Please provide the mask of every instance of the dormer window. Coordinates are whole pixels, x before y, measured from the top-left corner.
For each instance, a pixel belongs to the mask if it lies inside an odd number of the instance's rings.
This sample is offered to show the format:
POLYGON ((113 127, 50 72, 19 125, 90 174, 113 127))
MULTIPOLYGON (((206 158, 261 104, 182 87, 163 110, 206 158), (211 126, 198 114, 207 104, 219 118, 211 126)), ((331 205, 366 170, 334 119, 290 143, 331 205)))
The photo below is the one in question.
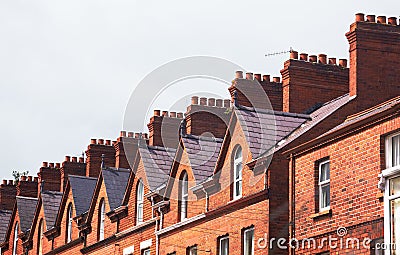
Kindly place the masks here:
POLYGON ((68 206, 67 213, 67 220, 66 239, 66 243, 68 243, 72 241, 72 223, 73 219, 72 214, 72 204, 71 202, 68 206))
POLYGON ((180 220, 182 221, 186 219, 187 217, 188 199, 188 176, 186 171, 185 171, 181 174, 180 183, 180 206, 179 210, 180 214, 180 220))
POLYGON ((136 206, 136 220, 137 224, 139 224, 143 222, 143 209, 144 191, 144 186, 142 180, 139 180, 137 185, 136 198, 137 201, 136 206))
POLYGON ((238 146, 234 155, 234 174, 233 194, 233 199, 237 199, 242 197, 242 174, 243 164, 242 149, 239 145, 239 148, 238 146))
POLYGON ((104 198, 100 200, 99 207, 99 215, 98 217, 99 221, 99 225, 98 240, 100 241, 104 240, 104 231, 105 213, 105 207, 104 198))

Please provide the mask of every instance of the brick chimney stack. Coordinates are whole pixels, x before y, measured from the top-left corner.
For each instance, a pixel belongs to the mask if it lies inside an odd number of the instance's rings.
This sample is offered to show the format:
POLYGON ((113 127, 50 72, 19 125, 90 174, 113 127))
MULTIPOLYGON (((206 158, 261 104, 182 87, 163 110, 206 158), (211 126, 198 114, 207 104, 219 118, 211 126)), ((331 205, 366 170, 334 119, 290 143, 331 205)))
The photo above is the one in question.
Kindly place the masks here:
MULTIPOLYGON (((126 131, 121 131, 120 136, 115 143, 114 146, 116 153, 116 162, 115 166, 116 168, 120 168, 131 169, 130 163, 133 161, 138 147, 138 142, 140 135, 140 133, 136 133, 130 132, 126 133, 126 131)), ((148 137, 148 134, 141 134, 143 139, 147 141, 148 137)))
MULTIPOLYGON (((102 159, 102 155, 104 155, 104 160, 105 166, 111 167, 115 167, 115 149, 109 140, 104 141, 104 139, 91 139, 91 142, 86 151, 87 160, 86 161, 86 176, 93 177, 97 178, 99 174, 101 169, 102 159)), ((73 159, 74 162, 74 158, 73 159)))
POLYGON ((338 65, 336 65, 336 58, 330 58, 327 61, 327 55, 323 54, 315 55, 309 55, 305 53, 301 53, 299 58, 297 52, 293 51, 290 56, 291 58, 284 63, 284 67, 281 71, 283 91, 283 112, 304 113, 318 104, 327 102, 344 94, 348 93, 349 72, 346 60, 340 60, 338 65))
POLYGON ((59 190, 57 191, 64 191, 66 184, 68 180, 68 175, 86 176, 86 164, 83 157, 77 157, 65 156, 65 159, 61 166, 60 171, 60 178, 61 186, 59 190))
POLYGON ((17 193, 16 186, 12 180, 6 181, 8 180, 3 180, 2 184, 0 186, 0 210, 13 210, 14 204, 15 204, 16 196, 17 193))
POLYGON ((21 176, 16 188, 17 192, 17 196, 31 197, 36 198, 38 193, 38 179, 37 177, 33 178, 32 176, 21 176))
POLYGON ((274 77, 271 82, 270 75, 264 75, 258 74, 246 73, 246 79, 243 79, 243 71, 237 71, 234 81, 232 82, 232 86, 228 88, 231 95, 231 101, 234 101, 235 95, 238 104, 243 106, 259 108, 264 109, 269 109, 271 108, 278 111, 282 111, 282 85, 279 77, 274 77), (267 95, 270 101, 270 106, 265 99, 265 94, 267 95))
POLYGON ((60 165, 58 164, 54 165, 54 163, 43 162, 42 166, 39 170, 38 177, 38 187, 37 189, 39 193, 41 189, 41 186, 44 190, 55 191, 60 191, 61 184, 61 180, 60 165))
POLYGON ((149 130, 149 146, 157 146, 171 148, 177 148, 179 141, 179 130, 180 124, 182 120, 182 113, 168 115, 168 111, 163 111, 161 114, 160 110, 154 110, 154 114, 147 126, 149 130))
POLYGON ((186 126, 186 133, 199 136, 204 135, 213 136, 219 138, 223 138, 226 132, 228 123, 230 119, 230 114, 227 113, 227 108, 230 108, 231 103, 229 99, 221 100, 223 99, 207 98, 204 97, 200 98, 200 104, 198 104, 199 100, 198 96, 193 96, 191 101, 191 105, 187 107, 186 118, 185 116, 186 126))
POLYGON ((398 26, 398 19, 395 17, 390 17, 387 22, 385 16, 379 16, 376 21, 375 15, 365 15, 361 13, 357 13, 355 22, 350 25, 350 31, 346 34, 350 47, 350 95, 357 97, 356 101, 358 110, 362 110, 368 108, 392 98, 400 95, 400 72, 396 71, 400 69, 400 26, 398 26))

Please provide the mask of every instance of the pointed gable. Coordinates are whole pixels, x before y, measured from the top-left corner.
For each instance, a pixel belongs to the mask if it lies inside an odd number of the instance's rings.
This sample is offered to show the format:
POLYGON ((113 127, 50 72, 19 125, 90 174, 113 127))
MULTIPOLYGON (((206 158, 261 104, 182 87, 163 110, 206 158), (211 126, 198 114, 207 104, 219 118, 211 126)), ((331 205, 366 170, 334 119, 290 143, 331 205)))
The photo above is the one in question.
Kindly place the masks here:
POLYGON ((20 222, 21 232, 25 232, 29 231, 32 225, 32 222, 34 218, 38 200, 37 198, 25 197, 17 196, 16 198, 18 214, 19 214, 20 222))
POLYGON ((51 191, 43 191, 41 194, 42 203, 45 217, 46 225, 47 230, 48 230, 54 227, 58 211, 61 203, 62 197, 63 194, 61 192, 51 191))
POLYGON ((69 175, 69 181, 74 201, 75 208, 76 212, 76 216, 81 215, 87 212, 90 206, 95 187, 96 187, 97 178, 79 176, 69 175))
POLYGON ((106 191, 110 208, 111 211, 117 208, 122 205, 123 200, 125 193, 131 170, 127 169, 106 168, 102 170, 102 174, 104 183, 106 188, 106 191))

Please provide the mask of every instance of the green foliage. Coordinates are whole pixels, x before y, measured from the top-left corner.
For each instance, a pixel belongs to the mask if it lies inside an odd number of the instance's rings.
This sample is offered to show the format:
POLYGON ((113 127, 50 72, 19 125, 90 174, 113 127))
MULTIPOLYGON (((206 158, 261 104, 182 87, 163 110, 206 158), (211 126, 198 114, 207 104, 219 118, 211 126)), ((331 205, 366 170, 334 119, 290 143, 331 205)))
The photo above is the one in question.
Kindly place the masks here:
POLYGON ((29 171, 22 171, 24 172, 17 171, 13 171, 12 173, 12 177, 13 176, 16 183, 20 182, 19 181, 21 176, 25 176, 29 174, 29 171))

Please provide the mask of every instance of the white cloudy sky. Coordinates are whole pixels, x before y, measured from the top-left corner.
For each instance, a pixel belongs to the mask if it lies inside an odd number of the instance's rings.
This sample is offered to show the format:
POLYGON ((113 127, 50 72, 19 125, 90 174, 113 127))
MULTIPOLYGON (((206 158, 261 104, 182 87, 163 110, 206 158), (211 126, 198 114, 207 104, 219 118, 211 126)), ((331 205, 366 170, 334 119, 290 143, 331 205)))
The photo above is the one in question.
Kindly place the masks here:
MULTIPOLYGON (((251 71, 278 75, 287 54, 266 58, 264 54, 286 50, 292 47, 298 51, 316 54, 323 53, 340 58, 348 56, 348 45, 344 35, 357 12, 391 16, 400 16, 400 4, 394 0, 368 1, 350 1, 346 0, 326 1, 221 1, 217 0, 189 1, 135 1, 71 0, 67 1, 51 0, 2 0, 0 4, 0 99, 1 115, 0 138, 3 143, 0 153, 0 178, 10 178, 12 170, 29 170, 32 175, 36 173, 42 161, 59 162, 67 155, 77 156, 85 149, 91 138, 115 139, 122 127, 125 107, 132 92, 141 79, 157 67, 174 59, 197 55, 215 56, 232 61, 251 71)), ((192 82, 197 86, 201 86, 202 82, 192 82)), ((205 86, 205 91, 213 87, 205 86)))

